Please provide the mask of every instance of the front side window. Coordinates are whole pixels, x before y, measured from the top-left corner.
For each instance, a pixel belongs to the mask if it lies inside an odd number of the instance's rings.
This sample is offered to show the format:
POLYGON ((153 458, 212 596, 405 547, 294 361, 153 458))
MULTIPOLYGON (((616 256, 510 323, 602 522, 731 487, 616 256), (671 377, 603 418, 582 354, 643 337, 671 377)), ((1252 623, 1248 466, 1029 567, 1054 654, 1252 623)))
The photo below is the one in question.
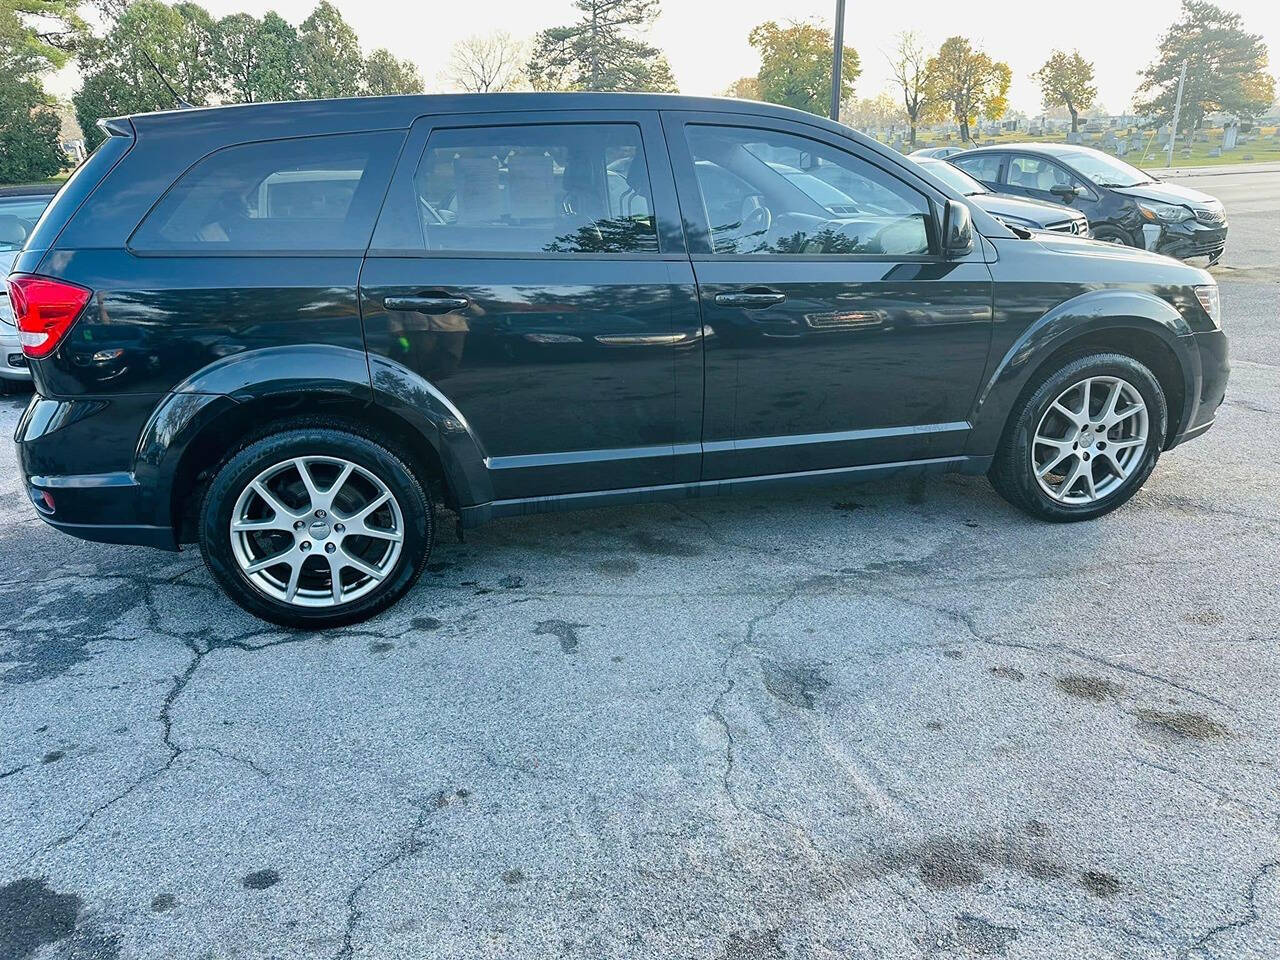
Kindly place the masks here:
POLYGON ((658 253, 658 243, 648 175, 638 126, 617 124, 565 124, 445 129, 431 133, 415 176, 415 190, 423 242, 428 251, 455 252, 598 254, 658 253))
POLYGON ((927 198, 876 166, 819 141, 777 131, 750 128, 691 125, 686 128, 695 177, 708 223, 712 252, 719 254, 910 256, 930 253, 929 208, 927 198))
POLYGON ((366 246, 402 132, 315 137, 250 143, 226 148, 211 154, 182 176, 145 219, 129 244, 133 249, 153 252, 180 251, 242 253, 281 251, 362 251, 366 246))
POLYGON ((1051 161, 1040 157, 1020 155, 1011 159, 1008 175, 1008 183, 1013 186, 1044 192, 1051 192, 1054 187, 1074 187, 1078 182, 1063 169, 1051 161))

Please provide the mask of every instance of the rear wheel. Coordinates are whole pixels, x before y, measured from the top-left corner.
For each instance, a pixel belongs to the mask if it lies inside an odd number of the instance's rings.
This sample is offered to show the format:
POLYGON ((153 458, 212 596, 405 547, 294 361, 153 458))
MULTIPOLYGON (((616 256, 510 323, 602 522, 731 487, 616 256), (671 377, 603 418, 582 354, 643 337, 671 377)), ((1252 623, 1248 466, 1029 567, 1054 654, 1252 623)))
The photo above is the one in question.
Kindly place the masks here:
POLYGON ((391 451, 365 437, 339 430, 306 427, 274 434, 245 447, 220 467, 206 494, 201 513, 200 546, 208 567, 233 601, 259 617, 290 627, 320 628, 356 622, 377 614, 402 596, 419 576, 432 546, 433 520, 429 498, 407 465, 391 451))
POLYGON ((1123 504, 1142 486, 1157 462, 1167 429, 1167 401, 1156 377, 1147 367, 1130 357, 1117 354, 1099 354, 1077 358, 1045 376, 1019 401, 988 475, 996 488, 1011 503, 1041 518, 1059 522, 1095 518, 1123 504))

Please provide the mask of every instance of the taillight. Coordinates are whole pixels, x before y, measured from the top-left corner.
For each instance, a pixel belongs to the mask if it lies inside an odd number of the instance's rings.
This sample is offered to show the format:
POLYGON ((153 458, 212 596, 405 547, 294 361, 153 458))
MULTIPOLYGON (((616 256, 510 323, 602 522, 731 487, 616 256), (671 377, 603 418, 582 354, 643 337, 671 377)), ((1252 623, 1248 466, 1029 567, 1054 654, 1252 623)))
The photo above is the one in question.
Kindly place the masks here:
POLYGON ((15 275, 8 278, 11 305, 14 313, 24 354, 31 358, 46 357, 55 350, 92 296, 91 290, 63 281, 35 276, 15 275))

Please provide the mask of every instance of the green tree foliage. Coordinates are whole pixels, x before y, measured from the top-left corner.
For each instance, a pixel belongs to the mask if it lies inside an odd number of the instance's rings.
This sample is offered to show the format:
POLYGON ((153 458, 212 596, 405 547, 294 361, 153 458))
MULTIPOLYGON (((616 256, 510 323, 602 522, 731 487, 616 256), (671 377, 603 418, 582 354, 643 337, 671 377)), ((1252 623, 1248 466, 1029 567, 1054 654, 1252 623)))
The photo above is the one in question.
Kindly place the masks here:
MULTIPOLYGON (((826 117, 830 104, 833 62, 833 34, 819 23, 808 21, 781 26, 777 22, 769 21, 755 27, 749 34, 749 43, 760 53, 761 65, 757 78, 759 94, 762 100, 789 106, 826 117)), ((843 51, 840 100, 842 104, 852 96, 855 81, 861 72, 859 56, 853 48, 845 46, 843 51)))
POLYGON ((83 34, 84 24, 75 13, 76 5, 62 0, 0 0, 0 183, 17 183, 45 179, 58 173, 67 162, 60 145, 60 120, 40 81, 40 74, 63 65, 83 34))
POLYGON ((1093 106, 1097 97, 1097 90, 1094 84, 1094 64, 1084 59, 1077 50, 1069 54, 1055 49, 1049 58, 1032 76, 1041 86, 1044 109, 1053 109, 1061 106, 1066 108, 1071 116, 1072 132, 1078 131, 1079 114, 1093 106))
POLYGON ((660 0, 576 0, 575 6, 583 16, 575 25, 550 28, 537 35, 527 69, 529 80, 535 90, 621 91, 675 92, 676 85, 667 60, 659 51, 642 39, 643 32, 658 14, 660 0))
POLYGON ((900 89, 903 110, 909 127, 910 147, 915 148, 918 126, 935 118, 947 116, 945 108, 936 98, 936 86, 929 71, 930 61, 923 39, 916 32, 906 31, 897 35, 895 48, 889 59, 896 84, 900 89))
POLYGON ((939 102, 946 104, 951 117, 959 124, 961 140, 971 140, 970 126, 976 123, 979 115, 993 121, 1002 117, 1007 107, 1007 96, 1012 74, 1008 64, 994 60, 964 37, 954 36, 944 41, 937 55, 930 59, 927 66, 934 98, 939 102))
POLYGON ((1185 0, 1180 19, 1162 36, 1157 59, 1142 72, 1135 107, 1158 124, 1172 121, 1180 73, 1185 62, 1187 71, 1179 126, 1184 130, 1195 130, 1208 112, 1223 111, 1252 119, 1262 114, 1275 99, 1275 80, 1268 72, 1268 50, 1260 35, 1246 32, 1242 17, 1203 0, 1185 0))
POLYGON ((256 52, 254 69, 252 75, 252 87, 257 101, 280 101, 296 99, 299 95, 299 63, 301 52, 297 30, 274 11, 268 11, 256 27, 255 46, 256 52))
POLYGON ((409 61, 398 59, 385 49, 380 48, 374 50, 365 61, 363 71, 365 86, 365 93, 372 96, 423 93, 423 82, 417 67, 409 61))
POLYGON ((300 58, 300 94, 306 99, 348 97, 360 95, 363 84, 363 59, 356 34, 337 9, 327 0, 322 0, 299 27, 300 58))

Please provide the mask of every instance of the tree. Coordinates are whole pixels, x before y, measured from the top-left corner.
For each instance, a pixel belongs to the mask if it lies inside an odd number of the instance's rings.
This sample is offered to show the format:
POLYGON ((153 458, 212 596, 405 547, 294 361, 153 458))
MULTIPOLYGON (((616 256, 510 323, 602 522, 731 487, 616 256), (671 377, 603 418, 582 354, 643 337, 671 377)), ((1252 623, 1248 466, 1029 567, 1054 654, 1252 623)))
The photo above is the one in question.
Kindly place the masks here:
POLYGON ((1097 96, 1097 90, 1093 83, 1094 75, 1094 65, 1084 59, 1077 50, 1069 54, 1055 49, 1049 58, 1032 77, 1038 81, 1042 89, 1044 109, 1050 110, 1060 106, 1065 107, 1070 115, 1073 133, 1078 131, 1079 114, 1093 106, 1097 96))
POLYGON ((909 130, 909 140, 911 148, 915 149, 918 126, 939 115, 939 105, 935 93, 932 75, 929 68, 931 62, 922 38, 914 31, 904 31, 897 36, 895 49, 889 60, 896 83, 901 89, 902 104, 909 130))
POLYGON ((1171 123, 1181 69, 1186 63, 1187 73, 1179 124, 1182 131, 1198 129, 1207 113, 1221 111, 1254 120, 1266 111, 1275 98, 1275 79, 1267 72, 1268 50, 1260 35, 1245 32, 1241 16, 1224 10, 1204 0, 1184 0, 1181 17, 1161 38, 1157 60, 1142 71, 1135 108, 1158 124, 1171 123))
POLYGON ((419 94, 423 92, 423 82, 417 67, 411 62, 397 58, 384 48, 378 48, 373 51, 365 61, 363 71, 366 95, 376 96, 407 94, 419 94))
MULTIPOLYGON (((761 55, 761 65, 757 78, 761 100, 786 105, 822 116, 827 115, 830 103, 833 63, 833 34, 820 24, 812 21, 793 23, 784 28, 772 20, 756 26, 749 34, 749 42, 761 55)), ((858 54, 852 47, 843 48, 843 64, 839 99, 842 104, 852 95, 854 83, 861 71, 858 54)))
POLYGON ((502 92, 515 89, 524 81, 523 70, 528 57, 525 45, 506 32, 498 30, 485 35, 472 35, 455 43, 445 75, 450 84, 468 93, 502 92))
POLYGON ((745 76, 737 80, 726 89, 724 96, 741 99, 758 101, 762 99, 758 76, 745 76))
POLYGON ((80 46, 77 57, 83 78, 81 87, 72 99, 88 147, 94 148, 103 138, 95 123, 105 117, 176 107, 174 92, 187 103, 202 104, 218 91, 220 82, 213 65, 215 44, 212 20, 204 9, 192 4, 169 6, 156 0, 133 0, 102 38, 87 38, 80 46))
POLYGON ((666 57, 639 37, 658 14, 660 0, 575 0, 575 7, 582 13, 582 20, 571 26, 555 27, 538 33, 527 67, 529 79, 535 90, 631 91, 675 92, 676 85, 666 57))
POLYGON ((299 50, 300 90, 303 98, 328 98, 357 96, 361 91, 363 80, 363 59, 356 34, 337 9, 327 0, 322 0, 299 27, 299 50))
POLYGON ((254 44, 256 52, 252 80, 252 87, 257 101, 280 101, 297 99, 300 95, 300 63, 302 52, 297 30, 274 11, 268 11, 257 26, 254 44))
POLYGON ((887 92, 882 92, 874 97, 864 98, 854 98, 847 104, 841 106, 841 120, 849 125, 859 129, 887 127, 904 120, 904 110, 896 97, 887 92))
POLYGON ((938 52, 927 64, 932 95, 945 104, 959 127, 962 141, 971 140, 970 127, 980 116, 997 121, 1004 113, 1007 106, 1007 96, 1012 74, 1008 65, 994 60, 981 50, 974 48, 967 38, 954 36, 945 40, 938 52))

